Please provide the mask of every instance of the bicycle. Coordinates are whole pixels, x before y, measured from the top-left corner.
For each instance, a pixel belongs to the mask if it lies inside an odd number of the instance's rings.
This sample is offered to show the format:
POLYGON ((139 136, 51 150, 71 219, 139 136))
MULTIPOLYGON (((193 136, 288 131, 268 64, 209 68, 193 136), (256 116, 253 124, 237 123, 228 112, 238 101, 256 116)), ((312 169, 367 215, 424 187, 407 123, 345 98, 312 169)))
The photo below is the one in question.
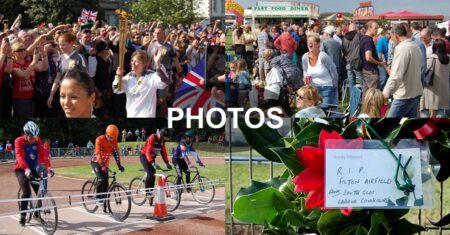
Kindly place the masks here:
MULTIPOLYGON (((108 167, 108 171, 112 174, 108 177, 112 180, 107 189, 105 193, 106 197, 103 202, 103 208, 105 213, 110 213, 115 220, 122 222, 127 219, 130 213, 131 209, 131 199, 130 194, 125 187, 116 181, 116 172, 112 171, 108 167), (123 211, 122 209, 127 209, 123 211)), ((97 201, 96 196, 96 187, 98 180, 96 176, 93 181, 88 180, 83 184, 81 194, 82 192, 82 197, 83 207, 90 213, 95 213, 99 206, 95 202, 97 201)))
MULTIPOLYGON (((191 188, 190 192, 192 195, 194 200, 201 204, 207 204, 211 202, 214 198, 215 194, 215 188, 211 181, 207 177, 201 176, 199 171, 197 167, 190 167, 190 171, 196 173, 192 178, 191 183, 188 185, 185 184, 183 177, 181 177, 181 184, 175 186, 183 186, 178 188, 180 200, 184 188, 185 189, 191 188)), ((177 177, 178 176, 174 175, 167 176, 167 181, 176 182, 177 177)))
MULTIPOLYGON (((172 212, 178 208, 180 201, 181 197, 179 195, 179 191, 174 188, 175 186, 174 182, 167 181, 167 177, 165 177, 165 173, 171 171, 169 170, 160 168, 158 165, 156 169, 163 172, 160 176, 164 176, 164 191, 166 195, 166 205, 168 212, 172 212)), ((146 194, 145 184, 145 180, 147 177, 147 173, 146 171, 143 177, 136 177, 132 179, 129 185, 129 190, 133 192, 134 195, 131 199, 134 204, 140 206, 144 205, 147 199, 147 196, 139 197, 146 194)), ((150 206, 154 205, 153 204, 153 197, 151 197, 149 201, 150 206)), ((140 171, 144 171, 142 168, 140 171)), ((160 174, 155 174, 156 176, 160 174)))
MULTIPOLYGON (((36 199, 33 200, 34 189, 32 193, 28 204, 27 210, 29 214, 25 222, 29 223, 34 215, 35 219, 40 222, 42 227, 47 234, 54 234, 57 228, 58 224, 58 213, 55 201, 45 188, 45 181, 48 180, 48 177, 44 177, 44 173, 42 170, 40 173, 40 177, 36 178, 34 177, 30 178, 30 184, 39 186, 38 190, 36 194, 36 199)), ((19 187, 18 194, 18 199, 21 199, 22 191, 19 187)), ((20 207, 21 201, 18 201, 19 211, 20 207)))

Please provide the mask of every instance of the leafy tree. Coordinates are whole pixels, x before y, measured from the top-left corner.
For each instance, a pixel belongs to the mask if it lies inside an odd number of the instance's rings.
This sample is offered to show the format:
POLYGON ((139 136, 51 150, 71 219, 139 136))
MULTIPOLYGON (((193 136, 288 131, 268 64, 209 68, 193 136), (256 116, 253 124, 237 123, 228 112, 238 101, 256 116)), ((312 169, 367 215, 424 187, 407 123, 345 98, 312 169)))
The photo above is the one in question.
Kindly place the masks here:
MULTIPOLYGON (((42 22, 51 22, 56 23, 60 22, 67 23, 76 22, 83 8, 89 9, 95 11, 99 10, 99 0, 85 0, 81 1, 77 0, 22 0, 21 5, 25 10, 25 14, 29 15, 30 22, 33 24, 38 24, 42 22)), ((100 11, 98 18, 100 18, 100 11)))
POLYGON ((142 0, 128 3, 126 8, 130 9, 136 21, 145 21, 145 22, 157 20, 171 24, 176 24, 183 23, 181 24, 189 23, 193 22, 196 17, 194 10, 197 4, 192 0, 185 1, 183 0, 161 0, 157 1, 153 0, 142 0))

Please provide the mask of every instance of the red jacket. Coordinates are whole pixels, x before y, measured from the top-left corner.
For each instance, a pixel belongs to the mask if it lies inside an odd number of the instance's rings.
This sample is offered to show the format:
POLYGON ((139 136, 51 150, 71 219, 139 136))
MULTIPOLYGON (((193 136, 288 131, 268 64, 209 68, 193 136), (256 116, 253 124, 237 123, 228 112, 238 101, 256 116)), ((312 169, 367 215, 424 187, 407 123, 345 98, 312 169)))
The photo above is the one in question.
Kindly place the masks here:
POLYGON ((141 154, 145 155, 147 159, 149 162, 153 162, 155 157, 157 156, 156 150, 161 149, 161 153, 163 157, 164 162, 166 163, 170 162, 168 161, 167 152, 165 146, 165 142, 161 142, 161 141, 157 139, 157 134, 153 134, 148 137, 144 146, 141 152, 141 154))
MULTIPOLYGON (((20 169, 24 170, 29 169, 28 165, 25 159, 26 155, 24 145, 29 144, 26 139, 25 136, 21 136, 17 138, 16 139, 14 143, 15 149, 16 163, 14 169, 15 170, 20 169)), ((37 138, 36 142, 38 149, 37 148, 38 154, 38 164, 40 164, 44 163, 46 167, 46 168, 50 168, 51 166, 48 156, 43 146, 42 139, 41 141, 40 137, 35 137, 37 138)))

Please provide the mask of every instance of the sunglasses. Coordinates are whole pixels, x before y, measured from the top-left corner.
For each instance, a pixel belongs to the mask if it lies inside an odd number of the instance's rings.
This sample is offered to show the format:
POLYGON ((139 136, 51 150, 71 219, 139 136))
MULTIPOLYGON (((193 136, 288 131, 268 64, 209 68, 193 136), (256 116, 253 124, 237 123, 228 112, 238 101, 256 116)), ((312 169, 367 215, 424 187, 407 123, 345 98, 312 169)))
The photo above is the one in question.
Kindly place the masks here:
POLYGON ((299 99, 304 100, 310 100, 310 98, 303 96, 298 96, 299 99))
POLYGON ((21 48, 14 51, 15 52, 23 52, 27 50, 25 48, 21 48))

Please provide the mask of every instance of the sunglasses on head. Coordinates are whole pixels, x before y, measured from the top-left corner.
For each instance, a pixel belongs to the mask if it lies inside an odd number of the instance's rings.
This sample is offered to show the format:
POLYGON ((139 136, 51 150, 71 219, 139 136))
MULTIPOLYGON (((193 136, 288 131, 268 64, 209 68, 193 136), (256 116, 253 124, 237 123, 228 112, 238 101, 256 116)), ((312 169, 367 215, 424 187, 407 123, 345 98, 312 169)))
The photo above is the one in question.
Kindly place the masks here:
POLYGON ((15 52, 22 52, 27 50, 25 48, 21 48, 14 51, 15 52))

